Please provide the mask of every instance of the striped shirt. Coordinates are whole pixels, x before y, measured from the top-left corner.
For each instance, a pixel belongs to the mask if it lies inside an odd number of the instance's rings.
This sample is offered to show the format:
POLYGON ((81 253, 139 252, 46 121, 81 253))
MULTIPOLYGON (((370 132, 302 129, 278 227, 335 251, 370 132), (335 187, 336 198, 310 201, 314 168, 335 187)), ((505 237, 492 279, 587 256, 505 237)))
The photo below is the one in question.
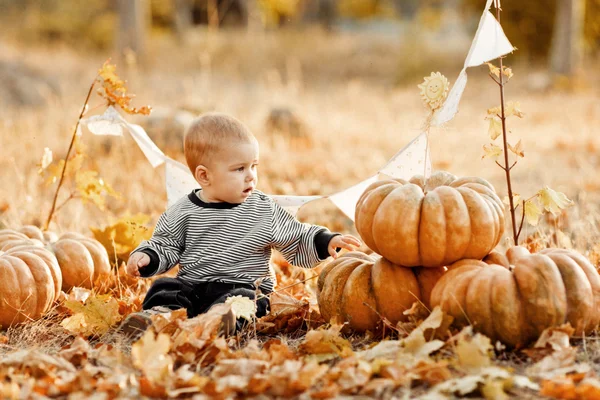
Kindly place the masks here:
POLYGON ((262 279, 260 289, 264 292, 272 292, 276 282, 274 271, 268 266, 273 247, 281 252, 285 259, 293 265, 310 268, 329 256, 327 246, 334 235, 324 227, 302 223, 262 192, 255 190, 242 204, 220 203, 204 203, 194 191, 182 198, 160 216, 151 239, 141 243, 134 251, 142 251, 150 256, 150 264, 140 269, 140 275, 146 277, 164 273, 179 263, 178 277, 191 283, 208 282, 243 283, 254 285, 257 280, 262 279))

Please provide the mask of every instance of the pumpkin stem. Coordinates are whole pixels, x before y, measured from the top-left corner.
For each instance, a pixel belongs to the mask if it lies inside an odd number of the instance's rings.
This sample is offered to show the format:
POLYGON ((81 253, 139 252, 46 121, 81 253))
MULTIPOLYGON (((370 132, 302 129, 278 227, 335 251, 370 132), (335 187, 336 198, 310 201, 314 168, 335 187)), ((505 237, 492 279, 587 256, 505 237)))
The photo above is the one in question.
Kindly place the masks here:
MULTIPOLYGON (((511 181, 510 171, 513 166, 509 167, 508 152, 505 109, 504 94, 504 89, 505 83, 503 77, 503 57, 499 57, 500 69, 499 77, 497 81, 500 89, 501 113, 500 117, 502 125, 502 135, 504 150, 504 166, 500 166, 505 172, 507 182, 508 196, 510 207, 513 235, 514 245, 518 245, 518 240, 520 229, 517 233, 515 214, 515 209, 511 181)), ((496 18, 499 24, 500 22, 500 12, 501 10, 498 3, 495 3, 496 13, 496 18)))
POLYGON ((62 185, 69 160, 69 156, 75 142, 79 125, 81 120, 87 109, 88 103, 94 86, 96 82, 96 78, 95 78, 89 89, 78 119, 74 129, 70 144, 66 155, 65 160, 61 174, 55 194, 53 200, 51 208, 43 230, 48 230, 49 225, 51 221, 55 211, 58 194, 62 185))

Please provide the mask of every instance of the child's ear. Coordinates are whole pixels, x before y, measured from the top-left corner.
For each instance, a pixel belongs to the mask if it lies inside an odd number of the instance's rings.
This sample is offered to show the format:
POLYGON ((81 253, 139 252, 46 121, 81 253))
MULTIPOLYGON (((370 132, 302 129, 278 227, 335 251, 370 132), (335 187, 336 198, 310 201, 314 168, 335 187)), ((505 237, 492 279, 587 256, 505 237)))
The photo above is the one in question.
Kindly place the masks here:
POLYGON ((209 173, 208 169, 204 166, 202 165, 198 165, 195 171, 194 176, 196 180, 201 186, 201 187, 205 187, 210 185, 209 173))

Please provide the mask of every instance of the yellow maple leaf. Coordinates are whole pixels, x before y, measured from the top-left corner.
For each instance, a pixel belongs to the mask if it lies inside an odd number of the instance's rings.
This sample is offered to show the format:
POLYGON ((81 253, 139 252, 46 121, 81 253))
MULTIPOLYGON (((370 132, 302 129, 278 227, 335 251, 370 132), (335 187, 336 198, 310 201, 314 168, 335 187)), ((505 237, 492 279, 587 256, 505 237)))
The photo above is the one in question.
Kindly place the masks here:
POLYGON ((501 68, 497 67, 491 63, 487 62, 486 64, 488 65, 490 74, 491 74, 499 78, 500 70, 500 69, 501 68))
POLYGON ((513 73, 511 68, 509 67, 503 67, 503 76, 504 74, 507 78, 507 80, 508 80, 513 77, 513 73))
POLYGON ((121 319, 119 312, 119 306, 117 300, 110 295, 92 295, 86 299, 84 303, 74 300, 68 300, 64 302, 64 306, 73 312, 72 316, 65 319, 61 322, 61 326, 74 333, 81 334, 87 336, 94 335, 99 336, 104 334, 121 319))
POLYGON ((150 220, 149 216, 141 213, 131 216, 127 215, 119 219, 102 229, 90 227, 95 239, 99 241, 106 248, 109 255, 116 254, 120 261, 125 261, 132 250, 136 248, 142 241, 150 238, 153 230, 145 226, 150 220))
POLYGON ((547 186, 538 191, 538 195, 540 202, 546 211, 548 211, 555 215, 561 212, 561 210, 573 205, 573 201, 567 198, 567 196, 561 192, 556 192, 547 186))
POLYGON ((107 105, 118 106, 129 114, 138 114, 149 115, 151 111, 151 107, 145 106, 138 108, 132 107, 130 103, 135 95, 127 93, 126 82, 120 79, 116 73, 116 65, 110 64, 110 60, 107 60, 98 72, 97 80, 101 84, 102 88, 97 91, 99 95, 106 99, 107 105))
POLYGON ((105 207, 105 196, 111 196, 116 198, 121 197, 114 189, 100 178, 99 179, 97 171, 89 170, 84 171, 80 170, 76 172, 75 178, 77 189, 83 201, 91 201, 103 211, 105 207))
POLYGON ((502 124, 501 120, 497 117, 491 117, 489 126, 488 133, 491 139, 494 140, 499 136, 502 134, 502 124))
POLYGON ((484 145, 483 147, 485 154, 481 157, 484 158, 489 157, 495 159, 502 155, 503 151, 502 148, 494 144, 490 144, 488 145, 484 145))
POLYGON ((506 117, 514 115, 520 118, 523 118, 524 114, 520 109, 520 102, 516 101, 510 101, 506 103, 505 111, 505 115, 506 117))
POLYGON ((165 383, 167 379, 171 376, 173 368, 173 359, 168 353, 171 347, 171 340, 168 334, 161 333, 155 336, 153 329, 149 329, 145 333, 139 340, 132 345, 131 354, 134 366, 143 371, 146 376, 152 383, 159 384, 165 383))
POLYGON ((436 329, 441 327, 445 316, 440 307, 436 307, 428 317, 415 329, 410 334, 410 335, 402 340, 403 348, 405 352, 409 353, 418 358, 422 358, 427 359, 431 353, 440 349, 444 345, 444 341, 436 340, 427 341, 425 337, 425 331, 429 329, 436 329))
POLYGON ((520 157, 524 157, 524 152, 522 146, 522 142, 520 139, 514 147, 509 143, 507 143, 507 145, 510 151, 511 151, 515 154, 520 157))
POLYGON ((524 207, 525 217, 528 223, 533 226, 537 226, 540 216, 542 215, 542 211, 538 205, 534 198, 526 201, 524 207))

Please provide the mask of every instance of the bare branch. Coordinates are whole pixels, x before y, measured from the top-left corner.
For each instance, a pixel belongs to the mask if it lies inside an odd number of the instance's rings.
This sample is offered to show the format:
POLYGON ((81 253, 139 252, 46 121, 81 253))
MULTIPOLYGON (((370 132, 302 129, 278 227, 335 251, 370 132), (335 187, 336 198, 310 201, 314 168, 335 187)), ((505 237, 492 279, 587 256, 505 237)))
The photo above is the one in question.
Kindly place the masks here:
POLYGON ((93 82, 90 87, 83 105, 78 119, 74 129, 70 144, 66 155, 65 160, 59 181, 53 200, 51 208, 46 222, 43 230, 47 230, 55 212, 56 204, 59 192, 65 177, 65 174, 69 160, 69 156, 76 140, 77 132, 80 122, 88 107, 88 102, 94 87, 97 81, 95 77, 93 82))
POLYGON ((525 215, 525 200, 521 203, 523 204, 522 215, 520 224, 519 229, 516 235, 516 239, 515 246, 518 242, 518 239, 520 235, 524 223, 525 215))
POLYGON ((499 85, 502 86, 502 84, 496 79, 492 73, 489 73, 489 77, 495 82, 499 85))

